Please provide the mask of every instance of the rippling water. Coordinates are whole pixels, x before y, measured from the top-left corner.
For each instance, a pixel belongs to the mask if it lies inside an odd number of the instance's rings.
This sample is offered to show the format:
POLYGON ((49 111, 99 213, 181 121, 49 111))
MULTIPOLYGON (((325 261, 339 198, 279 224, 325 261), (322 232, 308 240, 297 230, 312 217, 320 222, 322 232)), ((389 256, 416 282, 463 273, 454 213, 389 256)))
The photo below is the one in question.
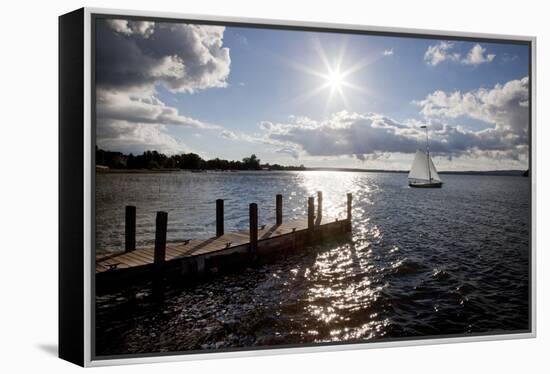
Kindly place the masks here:
POLYGON ((338 341, 356 341, 455 334, 496 333, 529 329, 529 182, 528 178, 457 175, 445 175, 443 189, 412 189, 407 186, 406 174, 323 172, 240 172, 233 173, 97 174, 96 203, 96 237, 98 252, 116 251, 122 247, 124 205, 135 204, 138 211, 138 246, 153 242, 155 210, 166 210, 169 214, 168 240, 213 236, 215 229, 215 198, 225 198, 226 231, 247 228, 249 203, 258 202, 260 224, 274 221, 275 193, 284 194, 284 219, 306 215, 306 197, 323 190, 325 212, 344 213, 346 191, 354 193, 352 242, 317 246, 269 264, 218 277, 208 282, 195 285, 172 285, 163 304, 151 302, 147 283, 119 293, 97 297, 97 354, 113 354, 214 349, 338 341))

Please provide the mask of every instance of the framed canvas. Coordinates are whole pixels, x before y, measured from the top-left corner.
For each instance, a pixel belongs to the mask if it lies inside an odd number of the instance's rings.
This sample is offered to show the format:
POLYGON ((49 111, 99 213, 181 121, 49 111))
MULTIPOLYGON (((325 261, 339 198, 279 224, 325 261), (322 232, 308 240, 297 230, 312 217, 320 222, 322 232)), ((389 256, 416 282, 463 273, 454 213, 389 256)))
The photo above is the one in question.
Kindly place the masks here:
POLYGON ((233 18, 84 8, 59 17, 59 357, 86 366, 289 352, 304 352, 535 337, 535 173, 535 37, 233 18))

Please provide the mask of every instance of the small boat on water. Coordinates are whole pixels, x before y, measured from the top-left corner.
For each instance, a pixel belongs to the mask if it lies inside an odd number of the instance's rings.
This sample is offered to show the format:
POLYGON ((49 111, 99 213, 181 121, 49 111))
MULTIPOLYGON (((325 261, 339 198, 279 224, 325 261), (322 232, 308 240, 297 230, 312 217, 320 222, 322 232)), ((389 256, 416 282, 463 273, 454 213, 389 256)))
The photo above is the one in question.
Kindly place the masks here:
POLYGON ((429 149, 427 126, 423 126, 420 128, 426 128, 426 138, 427 136, 426 152, 421 150, 417 150, 411 169, 408 175, 408 183, 410 187, 421 188, 442 188, 443 183, 440 177, 430 156, 429 149))

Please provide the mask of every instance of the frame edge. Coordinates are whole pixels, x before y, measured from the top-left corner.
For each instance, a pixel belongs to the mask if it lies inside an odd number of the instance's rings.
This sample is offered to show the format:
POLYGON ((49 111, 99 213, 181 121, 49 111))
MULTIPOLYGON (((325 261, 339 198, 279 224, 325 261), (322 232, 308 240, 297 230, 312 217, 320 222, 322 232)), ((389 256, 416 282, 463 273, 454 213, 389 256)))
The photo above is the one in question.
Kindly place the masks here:
POLYGON ((60 16, 58 28, 59 58, 58 66, 59 72, 58 84, 59 90, 58 105, 59 127, 58 132, 59 146, 58 150, 59 180, 59 208, 58 287, 58 354, 60 358, 80 366, 84 366, 84 306, 83 302, 84 284, 84 276, 82 270, 84 255, 82 248, 83 238, 83 216, 82 203, 84 199, 83 188, 84 182, 79 171, 82 167, 83 152, 82 145, 78 140, 82 138, 82 120, 84 112, 83 80, 76 78, 82 70, 84 62, 83 49, 84 37, 83 33, 84 9, 82 8, 60 16))

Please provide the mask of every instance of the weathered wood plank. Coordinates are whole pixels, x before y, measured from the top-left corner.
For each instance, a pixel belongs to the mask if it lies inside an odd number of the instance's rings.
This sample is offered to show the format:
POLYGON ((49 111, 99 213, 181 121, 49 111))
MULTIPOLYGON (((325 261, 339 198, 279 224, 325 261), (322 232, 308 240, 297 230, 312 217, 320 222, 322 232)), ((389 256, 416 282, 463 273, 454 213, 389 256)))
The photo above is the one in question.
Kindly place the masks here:
POLYGON ((126 254, 122 255, 119 257, 118 258, 119 262, 125 264, 129 266, 127 267, 140 266, 146 264, 144 261, 138 260, 135 259, 130 256, 129 257, 127 252, 126 254))
POLYGON ((138 253, 135 251, 131 252, 129 252, 123 257, 136 263, 140 263, 145 264, 153 262, 147 259, 148 258, 143 257, 138 253))
MULTIPOLYGON (((250 230, 241 231, 226 233, 220 236, 204 240, 198 240, 196 239, 176 242, 172 242, 165 244, 165 261, 169 261, 184 257, 205 255, 212 253, 239 246, 250 244, 250 230), (226 245, 230 243, 229 247, 226 245)), ((99 273, 153 264, 154 263, 155 255, 153 246, 138 248, 130 252, 116 254, 112 254, 102 258, 96 256, 96 273, 99 273), (112 268, 116 266, 114 270, 112 268)), ((280 240, 277 238, 294 232, 298 232, 307 231, 312 218, 306 217, 285 222, 281 224, 267 224, 262 228, 258 227, 257 236, 258 241, 280 240)), ((320 217, 315 217, 314 226, 323 226, 337 221, 345 221, 347 217, 334 217, 324 215, 320 217)), ((283 243, 291 243, 291 239, 281 239, 283 243)), ((270 248, 272 244, 265 244, 270 248)), ((274 247, 278 242, 273 242, 274 247)), ((349 210, 345 213, 350 214, 349 210)))

